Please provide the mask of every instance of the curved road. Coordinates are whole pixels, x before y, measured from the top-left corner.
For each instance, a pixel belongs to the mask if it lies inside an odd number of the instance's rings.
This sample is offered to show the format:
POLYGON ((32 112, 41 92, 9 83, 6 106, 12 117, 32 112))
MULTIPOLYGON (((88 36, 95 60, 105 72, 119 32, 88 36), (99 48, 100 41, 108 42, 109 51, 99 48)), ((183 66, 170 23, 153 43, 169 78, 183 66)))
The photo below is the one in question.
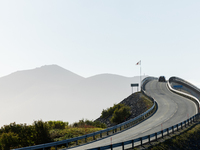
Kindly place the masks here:
MULTIPOLYGON (((195 103, 188 99, 178 95, 174 93, 169 90, 166 83, 164 82, 158 82, 157 80, 153 80, 149 82, 145 85, 145 90, 147 94, 154 98, 158 105, 158 109, 156 113, 151 117, 144 121, 138 125, 122 132, 114 135, 112 135, 112 143, 116 143, 125 141, 148 135, 154 133, 171 126, 181 122, 194 115, 197 113, 197 108, 195 104, 195 103)), ((80 150, 92 148, 111 144, 111 137, 108 137, 103 139, 84 145, 72 148, 70 149, 76 150, 80 150)))

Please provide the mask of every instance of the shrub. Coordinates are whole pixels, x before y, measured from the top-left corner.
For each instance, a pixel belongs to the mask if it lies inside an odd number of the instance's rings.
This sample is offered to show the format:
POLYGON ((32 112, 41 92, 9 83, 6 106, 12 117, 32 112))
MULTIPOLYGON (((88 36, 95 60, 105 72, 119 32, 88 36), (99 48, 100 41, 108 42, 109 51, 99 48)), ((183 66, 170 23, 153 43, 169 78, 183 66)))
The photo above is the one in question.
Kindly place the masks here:
POLYGON ((110 120, 112 121, 110 122, 116 123, 120 123, 124 121, 126 117, 127 118, 129 117, 131 113, 130 112, 130 107, 123 104, 114 104, 114 106, 102 111, 101 119, 102 118, 106 118, 110 116, 112 116, 110 120))
POLYGON ((123 106, 121 107, 116 108, 112 116, 111 121, 111 122, 116 123, 121 123, 132 114, 130 112, 130 107, 128 106, 123 106))
POLYGON ((92 127, 105 128, 106 128, 106 124, 99 122, 101 121, 95 121, 89 120, 85 119, 87 120, 81 119, 83 120, 79 120, 79 122, 75 122, 73 125, 73 127, 80 127, 78 128, 87 127, 85 126, 90 127, 88 126, 92 127))
POLYGON ((47 123, 49 127, 49 129, 65 129, 65 126, 68 126, 68 122, 58 121, 48 121, 47 123))
POLYGON ((18 143, 18 135, 17 135, 12 132, 7 132, 9 133, 2 133, 0 137, 1 149, 4 150, 11 150, 9 149, 13 148, 17 147, 18 143))
POLYGON ((39 144, 47 143, 51 141, 50 136, 49 129, 47 123, 42 121, 43 120, 38 120, 40 121, 34 121, 33 125, 34 127, 34 134, 35 132, 34 137, 34 141, 36 145, 39 144))

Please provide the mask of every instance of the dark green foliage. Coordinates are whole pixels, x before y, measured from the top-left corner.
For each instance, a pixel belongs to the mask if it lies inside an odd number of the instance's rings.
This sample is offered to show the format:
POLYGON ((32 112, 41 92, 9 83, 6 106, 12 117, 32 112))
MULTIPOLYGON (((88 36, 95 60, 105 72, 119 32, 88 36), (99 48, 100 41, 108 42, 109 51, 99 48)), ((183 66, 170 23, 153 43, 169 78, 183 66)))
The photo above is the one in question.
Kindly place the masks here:
POLYGON ((112 116, 111 121, 111 122, 116 123, 121 123, 127 119, 131 114, 130 111, 130 107, 128 106, 124 106, 116 108, 112 116))
POLYGON ((73 127, 89 127, 87 126, 102 128, 106 128, 106 125, 105 124, 100 122, 101 121, 92 121, 85 119, 87 120, 81 119, 83 120, 79 120, 79 122, 75 122, 73 125, 73 127))
POLYGON ((49 121, 47 122, 49 129, 66 129, 64 128, 68 126, 68 122, 58 121, 49 121))
POLYGON ((101 118, 105 118, 110 116, 113 115, 113 114, 115 110, 120 108, 124 106, 124 104, 114 104, 114 106, 106 109, 107 110, 103 110, 101 114, 101 118))
POLYGON ((2 150, 10 150, 11 148, 15 148, 18 144, 19 140, 18 135, 17 135, 12 132, 7 132, 9 133, 2 133, 0 136, 0 145, 2 150))
POLYGON ((7 149, 23 147, 39 144, 46 143, 51 141, 49 131, 49 129, 46 123, 40 120, 41 121, 35 121, 33 125, 20 124, 12 123, 9 125, 4 125, 0 130, 0 149, 5 150, 3 149, 7 149))
POLYGON ((101 119, 102 118, 106 118, 110 116, 112 116, 111 118, 111 122, 116 123, 120 123, 124 121, 126 119, 131 115, 130 111, 130 107, 123 104, 114 104, 114 106, 102 111, 101 119))
POLYGON ((18 136, 18 146, 23 147, 25 146, 34 144, 33 137, 34 130, 33 126, 27 126, 25 123, 24 125, 22 124, 11 123, 10 125, 4 125, 4 127, 1 127, 0 132, 1 136, 4 133, 13 133, 18 136))
POLYGON ((34 129, 34 141, 36 145, 39 144, 47 143, 51 141, 50 138, 49 129, 47 123, 40 120, 41 121, 34 121, 34 125, 33 123, 34 129))

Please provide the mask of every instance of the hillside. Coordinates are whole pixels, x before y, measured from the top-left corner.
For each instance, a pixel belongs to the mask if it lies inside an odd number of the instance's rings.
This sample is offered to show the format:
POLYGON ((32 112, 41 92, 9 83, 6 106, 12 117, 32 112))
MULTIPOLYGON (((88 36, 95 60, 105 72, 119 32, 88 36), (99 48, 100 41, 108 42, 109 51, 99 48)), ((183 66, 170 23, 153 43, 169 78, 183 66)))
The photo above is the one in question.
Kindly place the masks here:
POLYGON ((72 123, 81 119, 96 119, 100 115, 102 110, 107 107, 119 102, 126 97, 131 94, 130 83, 138 83, 140 77, 125 77, 117 75, 109 74, 102 74, 86 78, 80 76, 63 68, 56 65, 49 65, 29 70, 19 71, 13 73, 7 76, 0 78, 0 98, 1 102, 0 109, 0 117, 1 121, 0 126, 13 122, 20 123, 26 123, 31 124, 35 120, 43 119, 43 121, 56 120, 60 120, 65 121, 72 123))
MULTIPOLYGON (((135 92, 137 93, 134 93, 129 96, 120 102, 122 104, 124 104, 130 107, 131 108, 130 113, 131 111, 131 116, 130 114, 129 118, 126 118, 126 120, 128 120, 134 118, 143 113, 147 110, 152 107, 153 103, 146 97, 140 92, 135 92)), ((111 119, 112 116, 110 116, 106 118, 102 118, 100 117, 96 120, 106 124, 108 126, 106 127, 110 127, 116 124, 111 123, 110 119, 111 119)))

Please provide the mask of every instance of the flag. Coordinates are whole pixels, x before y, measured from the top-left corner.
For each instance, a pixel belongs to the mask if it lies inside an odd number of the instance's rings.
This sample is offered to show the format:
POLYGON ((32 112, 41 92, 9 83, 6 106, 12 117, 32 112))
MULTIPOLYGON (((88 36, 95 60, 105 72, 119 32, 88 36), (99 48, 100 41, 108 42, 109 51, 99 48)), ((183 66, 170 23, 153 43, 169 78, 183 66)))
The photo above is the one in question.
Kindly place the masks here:
POLYGON ((141 65, 141 60, 137 63, 135 64, 137 65, 141 65))

